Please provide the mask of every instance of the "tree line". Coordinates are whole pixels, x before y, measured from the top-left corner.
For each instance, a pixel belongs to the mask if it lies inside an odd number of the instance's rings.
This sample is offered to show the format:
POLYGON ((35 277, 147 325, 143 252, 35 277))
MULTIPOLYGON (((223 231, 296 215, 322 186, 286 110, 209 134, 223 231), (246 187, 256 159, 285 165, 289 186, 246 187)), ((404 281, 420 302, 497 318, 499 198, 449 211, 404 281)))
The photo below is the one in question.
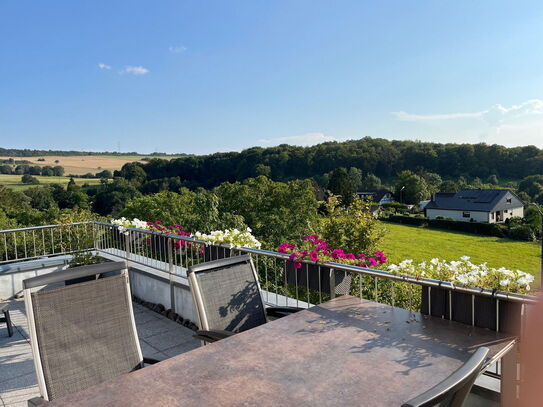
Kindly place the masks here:
POLYGON ((347 168, 357 168, 365 174, 371 174, 382 179, 389 180, 404 171, 435 173, 444 179, 453 179, 463 177, 467 179, 476 178, 486 180, 493 175, 499 178, 519 180, 527 176, 543 173, 543 151, 534 146, 509 148, 497 145, 477 144, 444 144, 409 141, 394 141, 367 137, 362 139, 343 142, 329 142, 310 147, 283 145, 268 148, 254 147, 238 152, 218 153, 207 155, 181 157, 170 160, 155 158, 146 163, 129 163, 115 174, 128 179, 135 178, 142 178, 144 182, 155 182, 148 187, 149 191, 159 190, 160 184, 167 182, 193 189, 198 187, 211 188, 225 182, 233 182, 262 175, 266 176, 276 181, 287 181, 295 179, 319 178, 341 166, 347 168))

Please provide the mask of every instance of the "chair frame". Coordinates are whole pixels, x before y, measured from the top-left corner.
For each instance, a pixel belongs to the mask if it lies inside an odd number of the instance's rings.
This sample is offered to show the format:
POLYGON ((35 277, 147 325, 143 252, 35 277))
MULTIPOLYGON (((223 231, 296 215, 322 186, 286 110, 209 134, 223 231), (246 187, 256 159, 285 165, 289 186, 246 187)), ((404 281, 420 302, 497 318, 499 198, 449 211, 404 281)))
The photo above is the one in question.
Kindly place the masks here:
POLYGON ((202 263, 189 267, 187 275, 199 323, 199 329, 195 337, 205 342, 213 342, 236 334, 230 331, 210 329, 203 302, 202 294, 195 274, 201 271, 243 263, 248 263, 251 268, 258 290, 264 313, 264 317, 267 322, 269 316, 280 318, 299 311, 303 310, 303 308, 293 307, 266 307, 261 292, 261 288, 257 272, 250 254, 235 256, 202 263))
MULTIPOLYGON (((477 377, 482 371, 489 349, 486 347, 480 347, 462 366, 441 382, 430 389, 403 404, 402 407, 427 407, 434 406, 446 399, 451 392, 457 394, 461 391, 466 391, 466 398, 469 393, 477 377), (466 385, 466 389, 462 388, 466 385)), ((454 407, 460 406, 457 400, 453 399, 451 406, 454 407)))
MULTIPOLYGON (((77 267, 43 275, 30 278, 23 281, 23 290, 30 337, 30 342, 33 354, 34 365, 41 397, 45 400, 49 401, 49 397, 45 380, 35 325, 35 319, 33 310, 32 295, 32 289, 44 286, 48 284, 71 280, 78 278, 82 278, 94 275, 97 277, 103 273, 114 272, 119 271, 126 278, 126 294, 129 304, 132 301, 129 280, 128 270, 124 262, 107 262, 105 263, 77 267)), ((140 358, 142 368, 144 363, 152 364, 159 361, 143 357, 140 344, 138 338, 133 308, 129 306, 129 314, 139 358, 140 358)), ((39 400, 32 399, 33 404, 39 400)))
POLYGON ((11 321, 9 306, 9 304, 4 304, 0 306, 0 312, 2 312, 4 316, 5 317, 0 317, 0 322, 5 322, 7 326, 8 337, 12 337, 13 335, 13 325, 11 321))

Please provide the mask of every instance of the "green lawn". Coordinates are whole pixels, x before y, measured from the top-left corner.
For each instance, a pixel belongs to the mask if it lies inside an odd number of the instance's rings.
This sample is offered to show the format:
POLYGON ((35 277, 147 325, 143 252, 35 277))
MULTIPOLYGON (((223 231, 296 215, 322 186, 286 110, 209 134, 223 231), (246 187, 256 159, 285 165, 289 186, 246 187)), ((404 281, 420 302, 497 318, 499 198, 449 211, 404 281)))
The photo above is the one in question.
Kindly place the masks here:
POLYGON ((389 264, 396 263, 404 259, 412 259, 419 262, 436 257, 450 261, 457 260, 462 256, 466 255, 471 257, 471 261, 477 264, 487 262, 489 266, 516 269, 533 273, 539 281, 541 254, 539 243, 531 242, 523 242, 507 239, 470 234, 458 232, 446 231, 382 222, 388 231, 380 246, 389 259, 389 264))
MULTIPOLYGON (((0 185, 4 185, 17 190, 23 190, 37 185, 33 185, 23 184, 21 181, 21 175, 0 174, 0 185)), ((40 182, 38 185, 51 184, 56 183, 65 185, 69 182, 70 178, 68 177, 61 177, 53 176, 49 177, 45 176, 35 176, 40 182)), ((100 183, 100 179, 92 178, 74 178, 76 184, 81 185, 86 183, 91 184, 96 184, 100 183)))

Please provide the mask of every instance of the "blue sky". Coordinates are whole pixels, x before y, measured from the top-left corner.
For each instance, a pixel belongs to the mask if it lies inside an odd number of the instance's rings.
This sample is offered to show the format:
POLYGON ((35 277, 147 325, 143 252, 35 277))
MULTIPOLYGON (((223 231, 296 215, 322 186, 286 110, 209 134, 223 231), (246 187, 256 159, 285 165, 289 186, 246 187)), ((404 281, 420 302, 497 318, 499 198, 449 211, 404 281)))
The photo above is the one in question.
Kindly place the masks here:
POLYGON ((434 1, 412 0, 383 1, 251 0, 239 1, 171 0, 149 1, 54 1, 2 0, 0 7, 0 143, 1 147, 100 150, 117 150, 120 142, 121 151, 206 153, 285 143, 306 145, 328 140, 358 139, 364 136, 444 142, 484 142, 511 145, 543 144, 543 1, 434 1))

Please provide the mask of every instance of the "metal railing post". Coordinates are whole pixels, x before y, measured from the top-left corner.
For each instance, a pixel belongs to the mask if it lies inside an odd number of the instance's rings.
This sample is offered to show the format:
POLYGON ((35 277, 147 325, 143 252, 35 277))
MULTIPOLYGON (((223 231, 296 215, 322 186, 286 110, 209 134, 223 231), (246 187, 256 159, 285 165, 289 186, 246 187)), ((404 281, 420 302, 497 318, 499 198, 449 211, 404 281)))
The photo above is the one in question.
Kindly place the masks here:
POLYGON ((335 272, 333 268, 330 268, 329 276, 330 282, 330 291, 331 299, 333 299, 336 297, 335 288, 336 284, 335 283, 335 272))
POLYGON ((173 312, 175 312, 175 296, 173 276, 174 272, 173 255, 173 244, 172 240, 169 236, 167 239, 168 261, 169 282, 170 288, 170 299, 171 305, 170 307, 173 312))

